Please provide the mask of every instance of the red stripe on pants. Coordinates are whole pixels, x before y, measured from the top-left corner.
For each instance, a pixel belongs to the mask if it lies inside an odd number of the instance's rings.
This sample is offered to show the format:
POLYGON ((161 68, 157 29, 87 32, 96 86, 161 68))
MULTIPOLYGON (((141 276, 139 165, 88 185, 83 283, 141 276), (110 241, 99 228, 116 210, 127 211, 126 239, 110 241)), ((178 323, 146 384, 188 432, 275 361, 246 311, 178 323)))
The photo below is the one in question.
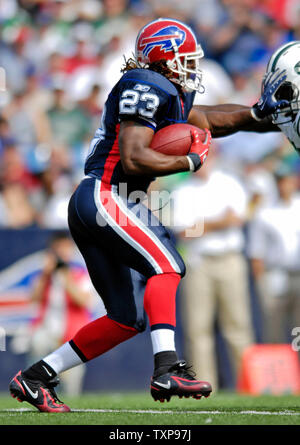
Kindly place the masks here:
POLYGON ((118 204, 114 201, 112 194, 112 185, 101 183, 99 199, 105 210, 119 227, 131 238, 145 250, 153 259, 160 269, 159 273, 178 273, 176 271, 163 251, 156 245, 155 240, 152 240, 149 235, 144 232, 133 220, 130 214, 130 210, 125 214, 118 204))

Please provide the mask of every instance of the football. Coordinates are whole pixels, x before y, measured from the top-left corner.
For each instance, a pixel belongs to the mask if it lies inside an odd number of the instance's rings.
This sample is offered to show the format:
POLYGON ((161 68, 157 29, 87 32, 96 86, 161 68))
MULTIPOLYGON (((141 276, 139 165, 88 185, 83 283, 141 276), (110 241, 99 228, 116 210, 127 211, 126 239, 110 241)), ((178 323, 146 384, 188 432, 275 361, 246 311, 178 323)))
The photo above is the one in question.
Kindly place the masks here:
POLYGON ((200 139, 204 142, 207 135, 206 135, 205 131, 195 126, 188 124, 173 124, 163 128, 156 133, 154 135, 150 145, 150 148, 161 153, 168 155, 172 155, 183 156, 188 154, 190 150, 192 142, 191 130, 194 129, 200 134, 200 139))

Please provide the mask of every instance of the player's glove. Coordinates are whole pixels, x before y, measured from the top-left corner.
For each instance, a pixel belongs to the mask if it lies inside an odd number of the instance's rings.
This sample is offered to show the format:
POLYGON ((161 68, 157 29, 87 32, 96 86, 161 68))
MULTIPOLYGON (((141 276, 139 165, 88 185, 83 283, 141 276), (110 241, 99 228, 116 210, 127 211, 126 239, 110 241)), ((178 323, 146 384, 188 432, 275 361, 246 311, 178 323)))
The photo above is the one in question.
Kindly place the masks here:
POLYGON ((262 94, 258 102, 251 108, 251 112, 252 116, 255 120, 260 121, 269 115, 273 114, 276 110, 284 108, 288 105, 288 100, 281 100, 277 101, 274 95, 278 89, 286 79, 286 70, 279 71, 278 69, 273 72, 268 73, 263 81, 262 88, 262 94))
POLYGON ((192 143, 190 151, 187 157, 190 167, 190 171, 197 171, 201 167, 205 160, 208 154, 212 138, 211 139, 211 134, 209 130, 205 128, 206 137, 203 143, 200 139, 200 136, 197 130, 191 130, 192 143))

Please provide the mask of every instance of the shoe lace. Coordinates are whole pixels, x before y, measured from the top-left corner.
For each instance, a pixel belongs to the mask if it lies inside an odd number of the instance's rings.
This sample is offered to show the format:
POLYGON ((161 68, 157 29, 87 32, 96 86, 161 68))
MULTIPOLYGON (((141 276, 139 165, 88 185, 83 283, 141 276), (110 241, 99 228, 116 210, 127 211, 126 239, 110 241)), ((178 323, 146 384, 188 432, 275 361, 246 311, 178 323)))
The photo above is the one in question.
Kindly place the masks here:
POLYGON ((187 366, 187 364, 184 360, 180 360, 173 365, 172 366, 169 370, 170 372, 174 372, 175 373, 179 376, 183 378, 191 379, 192 380, 195 378, 196 374, 191 368, 193 367, 191 366, 187 366))

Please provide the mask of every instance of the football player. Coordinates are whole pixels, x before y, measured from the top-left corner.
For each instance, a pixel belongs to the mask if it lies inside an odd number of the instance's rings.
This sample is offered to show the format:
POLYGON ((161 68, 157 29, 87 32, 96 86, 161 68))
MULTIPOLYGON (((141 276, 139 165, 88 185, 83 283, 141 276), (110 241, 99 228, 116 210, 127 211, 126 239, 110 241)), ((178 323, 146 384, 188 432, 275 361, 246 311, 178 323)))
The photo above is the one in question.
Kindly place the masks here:
POLYGON ((277 109, 272 115, 272 122, 276 127, 283 132, 300 156, 300 98, 299 94, 300 86, 300 41, 292 41, 281 46, 271 57, 268 63, 262 87, 264 89, 268 83, 269 78, 273 75, 276 70, 285 70, 286 77, 284 82, 280 86, 274 95, 277 100, 287 100, 287 106, 281 109, 277 109))
POLYGON ((259 101, 252 107, 237 105, 222 105, 214 107, 192 107, 196 91, 202 91, 202 75, 199 62, 204 54, 192 30, 182 22, 171 19, 157 19, 143 27, 136 39, 135 57, 126 62, 123 75, 109 95, 104 108, 100 127, 93 138, 85 166, 85 177, 71 197, 69 207, 69 225, 71 233, 85 260, 92 282, 105 304, 107 314, 85 326, 68 342, 24 371, 19 371, 10 384, 10 393, 21 401, 26 400, 41 411, 54 412, 66 412, 70 408, 58 400, 54 387, 58 382, 59 373, 99 356, 124 341, 145 330, 145 312, 149 320, 154 357, 154 370, 151 382, 151 394, 154 400, 169 400, 172 395, 199 398, 210 395, 212 389, 210 384, 197 379, 184 361, 178 359, 174 338, 175 325, 175 298, 178 285, 185 272, 184 262, 177 251, 168 231, 139 199, 132 199, 132 193, 145 192, 154 177, 186 171, 195 172, 203 165, 211 143, 211 136, 223 136, 241 130, 267 131, 273 128, 267 117, 286 104, 285 101, 274 99, 274 94, 285 79, 285 73, 277 70, 270 76, 259 101), (205 141, 201 142, 198 132, 193 131, 191 151, 187 156, 167 156, 149 148, 154 133, 166 125, 188 122, 206 131, 205 141))

